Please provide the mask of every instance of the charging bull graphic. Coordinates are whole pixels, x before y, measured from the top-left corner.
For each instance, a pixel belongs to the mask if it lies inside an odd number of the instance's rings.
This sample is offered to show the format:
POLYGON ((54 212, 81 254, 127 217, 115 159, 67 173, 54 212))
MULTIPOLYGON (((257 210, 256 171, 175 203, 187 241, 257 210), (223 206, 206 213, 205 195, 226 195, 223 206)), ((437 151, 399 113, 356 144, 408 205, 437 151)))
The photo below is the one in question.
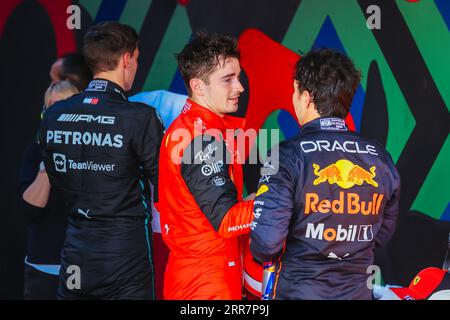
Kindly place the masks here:
POLYGON ((376 176, 375 171, 375 166, 370 167, 370 173, 365 170, 361 167, 357 165, 355 165, 350 171, 348 175, 348 181, 353 182, 358 185, 362 185, 364 181, 369 184, 375 186, 373 187, 378 187, 378 184, 372 179, 376 176))
POLYGON ((318 176, 319 177, 314 180, 313 185, 317 185, 328 180, 328 183, 331 184, 343 181, 340 169, 335 165, 337 164, 332 164, 323 169, 319 171, 320 167, 316 164, 313 164, 314 172, 314 174, 318 176))
POLYGON ((336 184, 345 189, 351 188, 355 185, 362 185, 364 182, 377 188, 379 184, 374 179, 376 175, 375 171, 377 167, 373 166, 368 171, 358 165, 353 164, 351 161, 342 159, 333 164, 331 164, 321 170, 319 165, 313 163, 314 173, 317 177, 313 182, 313 185, 318 185, 326 181, 330 184, 336 184))

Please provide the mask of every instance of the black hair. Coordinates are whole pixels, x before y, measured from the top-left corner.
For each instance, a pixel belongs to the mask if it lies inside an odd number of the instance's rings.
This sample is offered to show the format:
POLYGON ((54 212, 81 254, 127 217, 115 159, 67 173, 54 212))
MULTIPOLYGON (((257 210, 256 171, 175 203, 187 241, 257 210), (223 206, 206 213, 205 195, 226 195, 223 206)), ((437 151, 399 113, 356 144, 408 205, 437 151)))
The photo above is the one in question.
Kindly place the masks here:
POLYGON ((305 90, 309 92, 318 111, 322 117, 331 116, 342 118, 346 117, 349 111, 356 90, 361 78, 361 74, 355 67, 352 61, 345 55, 335 50, 325 48, 309 52, 298 61, 296 65, 294 78, 299 82, 298 84, 300 92, 305 90))

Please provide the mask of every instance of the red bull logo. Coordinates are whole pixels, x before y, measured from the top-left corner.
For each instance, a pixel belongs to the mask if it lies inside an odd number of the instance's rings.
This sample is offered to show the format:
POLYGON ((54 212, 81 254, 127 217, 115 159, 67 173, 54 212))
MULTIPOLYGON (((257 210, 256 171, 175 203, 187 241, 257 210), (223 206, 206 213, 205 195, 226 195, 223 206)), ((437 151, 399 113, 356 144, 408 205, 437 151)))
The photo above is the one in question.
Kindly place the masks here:
POLYGON ((373 166, 368 171, 358 165, 353 164, 350 160, 342 159, 322 169, 317 164, 313 163, 314 173, 317 177, 313 182, 313 185, 318 185, 324 182, 331 184, 335 183, 342 188, 347 189, 352 187, 355 185, 362 185, 364 182, 375 187, 378 187, 378 183, 374 179, 376 175, 375 171, 377 167, 373 166))
POLYGON ((305 209, 304 213, 307 215, 311 213, 328 213, 343 214, 345 213, 350 215, 361 214, 366 216, 369 215, 378 215, 381 207, 384 196, 384 194, 374 193, 371 199, 366 200, 362 200, 359 194, 355 193, 345 193, 341 191, 338 199, 331 200, 329 199, 321 199, 317 193, 306 193, 305 204, 305 209))

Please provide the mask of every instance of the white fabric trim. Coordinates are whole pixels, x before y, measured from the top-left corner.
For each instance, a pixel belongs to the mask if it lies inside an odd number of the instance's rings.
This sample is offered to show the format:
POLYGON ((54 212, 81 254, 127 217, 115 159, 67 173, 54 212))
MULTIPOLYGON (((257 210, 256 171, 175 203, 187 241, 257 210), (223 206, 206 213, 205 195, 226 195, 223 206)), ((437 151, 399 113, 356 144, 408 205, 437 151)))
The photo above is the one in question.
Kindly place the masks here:
POLYGON ((257 292, 261 293, 262 291, 262 283, 254 279, 244 271, 243 276, 244 274, 244 279, 245 283, 247 283, 251 288, 257 292))

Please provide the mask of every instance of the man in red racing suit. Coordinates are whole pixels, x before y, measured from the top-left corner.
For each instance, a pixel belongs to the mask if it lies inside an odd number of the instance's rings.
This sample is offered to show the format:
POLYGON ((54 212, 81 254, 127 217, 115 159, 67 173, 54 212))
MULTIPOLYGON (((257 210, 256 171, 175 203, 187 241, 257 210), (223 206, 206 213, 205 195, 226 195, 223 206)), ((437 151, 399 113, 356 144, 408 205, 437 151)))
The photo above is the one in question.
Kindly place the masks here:
POLYGON ((160 195, 157 207, 159 211, 163 238, 170 251, 164 282, 164 299, 206 300, 217 299, 242 299, 242 251, 239 246, 238 235, 249 234, 249 227, 253 217, 253 201, 242 201, 243 178, 238 151, 234 151, 234 138, 236 118, 225 115, 237 110, 239 94, 244 90, 239 80, 240 71, 236 41, 228 37, 202 34, 185 47, 178 57, 178 61, 188 92, 189 97, 181 114, 168 129, 161 143, 159 181, 160 195), (203 71, 209 69, 205 74, 198 74, 198 70, 203 71))

